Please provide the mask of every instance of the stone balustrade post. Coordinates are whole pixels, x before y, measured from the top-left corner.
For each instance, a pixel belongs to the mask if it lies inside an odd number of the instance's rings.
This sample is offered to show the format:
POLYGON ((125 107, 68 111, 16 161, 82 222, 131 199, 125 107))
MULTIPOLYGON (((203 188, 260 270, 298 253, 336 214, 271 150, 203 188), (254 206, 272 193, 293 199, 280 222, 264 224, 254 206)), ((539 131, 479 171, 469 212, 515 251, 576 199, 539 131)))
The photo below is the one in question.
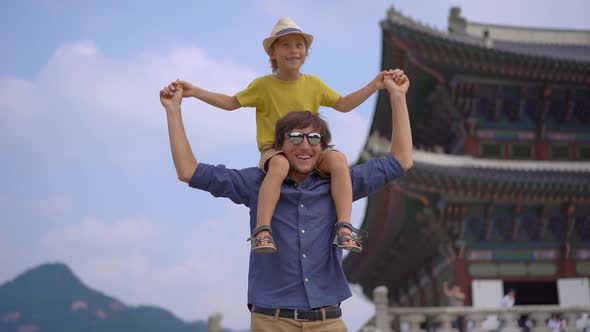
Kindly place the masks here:
POLYGON ((471 312, 473 313, 469 313, 466 317, 466 320, 471 321, 473 324, 472 328, 469 332, 485 332, 486 330, 482 327, 482 323, 486 320, 486 315, 480 312, 471 312))
POLYGON ((501 318, 502 322, 502 332, 521 332, 521 328, 518 325, 518 319, 519 315, 513 312, 508 311, 504 311, 499 314, 501 318))
POLYGON ((379 286, 374 289, 373 294, 373 298, 375 305, 375 324, 378 331, 383 332, 391 332, 391 317, 389 312, 388 297, 388 290, 386 286, 379 286))
POLYGON ((531 330, 531 332, 550 332, 550 330, 547 326, 547 321, 550 317, 550 313, 548 312, 539 311, 537 312, 533 312, 528 315, 530 320, 532 320, 534 324, 534 326, 531 330))
POLYGON ((441 322, 441 328, 440 326, 439 332, 455 332, 459 330, 452 327, 452 323, 457 320, 457 318, 455 314, 443 313, 436 318, 441 322))
POLYGON ((577 320, 580 316, 578 312, 572 311, 568 312, 564 312, 562 316, 565 321, 566 321, 566 325, 565 332, 575 332, 579 331, 576 326, 577 320))
POLYGON ((409 325, 409 330, 412 332, 421 332, 425 330, 420 329, 421 322, 422 323, 426 321, 426 316, 421 314, 406 314, 408 315, 403 315, 401 319, 403 322, 407 322, 409 325))

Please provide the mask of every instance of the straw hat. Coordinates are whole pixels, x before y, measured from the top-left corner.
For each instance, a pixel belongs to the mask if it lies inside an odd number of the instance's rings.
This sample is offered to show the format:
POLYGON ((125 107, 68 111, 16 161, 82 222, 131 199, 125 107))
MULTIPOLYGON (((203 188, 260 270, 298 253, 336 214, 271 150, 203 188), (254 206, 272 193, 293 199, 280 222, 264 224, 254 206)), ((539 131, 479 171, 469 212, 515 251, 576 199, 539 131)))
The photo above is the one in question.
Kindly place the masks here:
POLYGON ((268 53, 273 42, 280 37, 285 35, 290 34, 296 33, 302 35, 306 42, 308 48, 310 47, 313 41, 313 36, 309 34, 304 33, 302 29, 291 19, 286 17, 280 19, 275 25, 272 30, 268 38, 264 39, 263 44, 264 49, 268 53))

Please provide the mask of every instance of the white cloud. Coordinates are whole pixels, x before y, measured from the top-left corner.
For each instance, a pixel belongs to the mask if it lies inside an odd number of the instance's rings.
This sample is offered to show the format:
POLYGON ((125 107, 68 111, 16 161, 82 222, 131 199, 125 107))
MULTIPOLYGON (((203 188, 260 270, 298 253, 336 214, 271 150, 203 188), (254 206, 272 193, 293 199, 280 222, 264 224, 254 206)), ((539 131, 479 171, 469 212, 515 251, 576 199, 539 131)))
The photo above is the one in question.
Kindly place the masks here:
POLYGON ((70 44, 68 44, 61 48, 56 51, 56 56, 65 56, 67 57, 71 55, 76 56, 83 57, 87 56, 89 57, 97 55, 98 51, 96 46, 93 42, 90 41, 86 42, 81 42, 70 44))
MULTIPOLYGON (((164 110, 160 104, 158 91, 165 85, 177 78, 185 79, 212 91, 232 94, 244 88, 256 75, 254 71, 234 64, 209 58, 204 51, 194 46, 183 46, 162 55, 145 53, 130 59, 121 60, 104 56, 93 42, 71 43, 57 49, 36 78, 30 81, 18 78, 0 78, 0 130, 7 139, 17 143, 24 136, 28 142, 38 148, 66 152, 71 148, 75 149, 85 143, 101 144, 110 143, 118 144, 143 138, 133 136, 158 130, 166 130, 164 110)), ((185 99, 183 105, 186 126, 190 136, 200 140, 214 140, 217 146, 205 145, 200 150, 232 148, 240 144, 250 143, 254 149, 255 124, 252 110, 226 112, 194 99, 185 99)), ((166 135, 157 139, 167 140, 166 135)))
POLYGON ((18 113, 23 113, 31 110, 32 106, 29 104, 33 96, 33 85, 29 82, 23 79, 17 78, 5 77, 0 79, 0 114, 9 112, 18 113))
POLYGON ((100 256, 101 251, 112 251, 114 247, 118 250, 128 250, 133 252, 146 248, 157 233, 158 227, 144 218, 130 218, 110 223, 99 219, 95 217, 88 217, 79 223, 66 225, 61 228, 58 228, 45 234, 42 240, 42 245, 48 250, 63 254, 74 251, 93 251, 100 256))

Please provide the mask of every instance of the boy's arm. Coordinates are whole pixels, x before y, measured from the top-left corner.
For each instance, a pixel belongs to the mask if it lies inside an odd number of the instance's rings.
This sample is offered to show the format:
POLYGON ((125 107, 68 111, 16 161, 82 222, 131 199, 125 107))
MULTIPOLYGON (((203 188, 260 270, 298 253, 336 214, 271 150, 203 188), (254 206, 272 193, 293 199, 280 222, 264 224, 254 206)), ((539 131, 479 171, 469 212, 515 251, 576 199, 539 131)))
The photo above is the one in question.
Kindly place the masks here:
POLYGON ((171 96, 177 90, 177 86, 181 87, 183 91, 183 97, 194 97, 215 107, 230 111, 236 110, 241 107, 240 103, 235 96, 231 96, 224 94, 209 91, 196 86, 186 81, 177 80, 164 89, 165 96, 171 96))
POLYGON ((392 122, 391 153, 400 163, 404 170, 410 169, 413 164, 412 150, 413 150, 411 130, 407 105, 406 100, 406 94, 410 84, 409 80, 402 70, 396 69, 389 72, 384 79, 384 84, 390 95, 390 99, 392 110, 392 122))
POLYGON ((187 138, 184 127, 181 114, 181 104, 183 92, 182 87, 178 87, 170 97, 164 90, 160 90, 160 100, 166 111, 167 117, 170 145, 173 159, 179 180, 188 183, 196 170, 198 163, 193 153, 187 138))
POLYGON ((348 112, 355 108, 365 101, 369 97, 374 93, 379 90, 384 88, 383 80, 388 71, 382 71, 370 82, 362 88, 339 99, 333 107, 336 110, 340 112, 348 112))

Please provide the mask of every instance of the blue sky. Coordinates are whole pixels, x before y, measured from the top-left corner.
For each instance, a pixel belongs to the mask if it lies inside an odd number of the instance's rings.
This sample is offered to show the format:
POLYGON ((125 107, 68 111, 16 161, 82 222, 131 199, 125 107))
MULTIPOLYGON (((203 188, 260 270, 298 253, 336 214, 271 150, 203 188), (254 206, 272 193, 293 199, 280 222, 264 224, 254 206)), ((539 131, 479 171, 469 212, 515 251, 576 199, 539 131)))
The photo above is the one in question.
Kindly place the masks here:
MULTIPOLYGON (((245 208, 188 188, 177 180, 170 157, 164 112, 158 101, 158 89, 179 77, 211 90, 232 94, 244 88, 251 80, 270 71, 261 43, 280 16, 289 16, 316 38, 303 71, 317 75, 342 94, 354 91, 372 79, 380 69, 381 37, 379 23, 392 3, 405 14, 445 31, 450 5, 460 5, 467 20, 501 24, 580 29, 590 29, 590 5, 586 0, 570 1, 424 1, 292 1, 280 0, 240 1, 178 1, 174 2, 124 1, 27 0, 4 3, 0 15, 0 40, 4 41, 0 57, 0 249, 0 283, 8 281, 27 268, 52 260, 68 263, 86 283, 131 304, 153 304, 167 308, 185 320, 205 319, 210 312, 223 311, 225 327, 248 328, 249 316, 245 307, 248 252, 248 216, 245 208)), ((239 168, 255 165, 258 158, 255 141, 254 113, 250 108, 227 113, 193 99, 183 101, 186 130, 199 160, 239 168)), ((348 115, 322 109, 330 124, 337 147, 355 161, 366 137, 375 104, 374 96, 348 115)), ((353 331, 371 316, 373 307, 359 293, 344 303, 345 319, 353 331)), ((360 224, 364 209, 364 201, 354 204, 354 224, 360 224)))

